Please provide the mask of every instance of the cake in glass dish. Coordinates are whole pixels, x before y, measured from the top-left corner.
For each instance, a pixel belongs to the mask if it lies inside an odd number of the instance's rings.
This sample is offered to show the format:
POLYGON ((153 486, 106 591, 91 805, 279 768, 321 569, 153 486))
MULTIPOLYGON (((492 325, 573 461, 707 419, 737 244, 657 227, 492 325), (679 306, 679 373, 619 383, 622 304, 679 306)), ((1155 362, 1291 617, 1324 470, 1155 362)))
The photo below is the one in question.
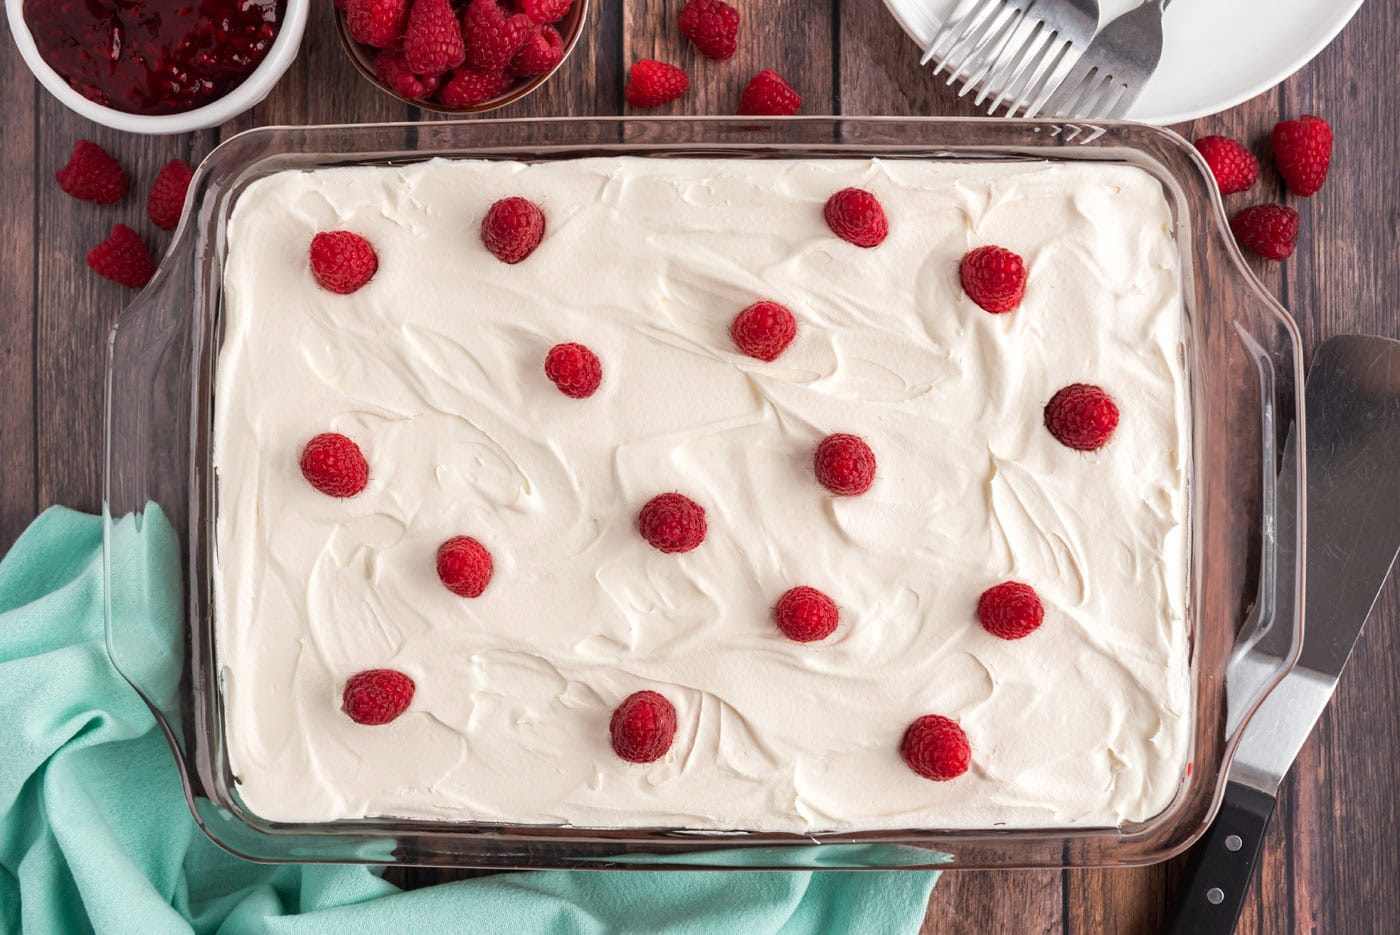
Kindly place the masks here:
POLYGON ((1180 262, 1161 185, 1138 168, 1082 164, 614 157, 535 164, 471 160, 276 173, 247 187, 230 218, 214 411, 216 491, 215 634, 230 764, 244 805, 266 820, 310 822, 371 816, 588 827, 800 832, 1113 826, 1152 818, 1170 803, 1188 766, 1191 708, 1186 597, 1188 428, 1180 262))

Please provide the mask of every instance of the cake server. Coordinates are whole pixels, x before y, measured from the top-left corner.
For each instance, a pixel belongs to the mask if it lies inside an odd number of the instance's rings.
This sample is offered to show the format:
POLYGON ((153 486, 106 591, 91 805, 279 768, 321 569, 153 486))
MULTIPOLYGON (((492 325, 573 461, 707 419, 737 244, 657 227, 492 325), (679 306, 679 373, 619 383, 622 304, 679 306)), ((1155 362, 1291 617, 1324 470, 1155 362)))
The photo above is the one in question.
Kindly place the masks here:
MULTIPOLYGON (((1174 935, 1233 932, 1281 782, 1330 699, 1339 676, 1400 548, 1400 341, 1348 334, 1327 340, 1317 351, 1305 388, 1307 506, 1305 623, 1303 647, 1296 667, 1263 702, 1242 735, 1218 815, 1192 855, 1180 901, 1169 930, 1174 935)), ((1287 448, 1295 448, 1297 438, 1289 437, 1287 448)))

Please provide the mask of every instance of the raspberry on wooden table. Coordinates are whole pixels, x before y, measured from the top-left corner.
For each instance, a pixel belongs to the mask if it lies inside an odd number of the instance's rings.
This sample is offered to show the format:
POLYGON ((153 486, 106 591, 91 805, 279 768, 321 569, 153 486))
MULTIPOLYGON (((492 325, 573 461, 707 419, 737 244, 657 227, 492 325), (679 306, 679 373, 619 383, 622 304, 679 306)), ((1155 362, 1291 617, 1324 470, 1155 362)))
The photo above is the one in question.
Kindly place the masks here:
POLYGON ((785 592, 774 607, 774 618, 777 626, 789 639, 799 642, 810 642, 824 639, 835 630, 839 622, 839 610, 835 602, 823 592, 809 586, 797 586, 785 592))
POLYGON ((641 108, 651 108, 660 106, 680 98, 688 90, 689 80, 685 72, 677 66, 651 59, 641 59, 632 64, 625 90, 625 98, 630 105, 641 108))
POLYGON ((403 45, 404 60, 411 71, 421 75, 439 75, 462 64, 465 58, 465 45, 457 17, 448 0, 414 0, 407 22, 403 45))
POLYGON ((704 508, 678 492, 659 494, 644 505, 638 516, 638 528, 642 536, 650 545, 664 553, 682 553, 691 551, 702 543, 707 532, 707 522, 704 508))
POLYGON ((1004 640, 1015 640, 1023 638, 1037 629, 1043 621, 1044 615, 1043 605, 1034 589, 1023 583, 1008 581, 989 588, 980 596, 977 607, 977 615, 980 623, 987 632, 1004 640))
POLYGON ((57 182, 62 190, 73 197, 103 205, 115 204, 124 197, 128 189, 128 178, 120 163, 101 146, 86 140, 77 140, 68 161, 56 174, 57 182))
POLYGON ((191 168, 182 160, 177 158, 169 161, 157 174, 147 200, 147 214, 155 225, 165 230, 173 230, 177 225, 181 216, 187 191, 193 175, 191 168))
POLYGON ((86 253, 85 262, 93 271, 110 280, 131 288, 142 288, 149 283, 156 270, 156 264, 145 244, 133 229, 123 224, 117 224, 112 227, 108 238, 86 253))
POLYGON ((1289 206, 1269 204, 1248 207, 1235 214, 1230 223, 1231 229, 1240 245, 1269 260, 1281 261, 1291 256, 1295 249, 1299 226, 1299 214, 1289 206))
POLYGON ((456 536, 444 542, 439 548, 436 555, 436 568, 438 576, 448 590, 461 597, 474 598, 482 594, 492 578, 494 565, 490 552, 474 538, 463 536, 456 536))
POLYGON ((882 206, 874 194, 854 187, 841 190, 831 195, 824 207, 824 217, 830 229, 840 238, 861 247, 870 248, 882 243, 888 233, 888 223, 882 206))
POLYGON ((338 294, 352 294, 371 280, 378 268, 377 254, 372 245, 363 237, 350 231, 338 230, 318 232, 313 238, 309 248, 309 264, 314 277, 323 288, 338 294))
POLYGON ((406 711, 413 699, 416 687, 412 679, 402 672, 392 669, 373 669, 359 672, 351 677, 344 686, 342 698, 342 710, 356 723, 369 726, 379 726, 393 721, 406 711))
POLYGON ((664 756, 671 747, 677 725, 676 712, 670 701, 656 691, 644 690, 629 695, 615 710, 610 720, 610 732, 612 747, 619 758, 636 763, 652 762, 664 756))
POLYGON ((689 0, 682 9, 678 18, 678 26, 681 33, 692 42, 703 55, 711 59, 724 60, 732 57, 737 48, 737 36, 740 20, 738 10, 722 0, 689 0))
POLYGON ((540 25, 516 54, 507 69, 508 74, 519 77, 531 77, 549 72, 563 60, 564 50, 563 38, 552 25, 540 25))
POLYGON ((402 51, 395 49, 386 49, 378 52, 374 61, 375 74, 379 80, 398 96, 411 100, 425 99, 433 94, 439 87, 441 76, 435 75, 418 75, 409 66, 402 51))
POLYGON ((355 41, 377 48, 387 48, 395 45, 404 37, 409 11, 409 0, 347 0, 345 16, 346 30, 355 41))
POLYGON ((1278 123, 1271 133, 1271 143, 1276 163, 1291 193, 1305 197, 1313 195, 1323 186, 1328 174, 1333 145, 1333 133, 1327 121, 1314 115, 1305 115, 1297 119, 1278 123))
POLYGON ((973 249, 964 256, 960 264, 959 275, 963 290, 978 306, 991 313, 998 314, 1012 311, 1021 303, 1025 292, 1027 275, 1023 259, 1017 254, 1000 246, 988 245, 973 249))
POLYGON ((1252 153, 1240 143, 1230 138, 1221 136, 1208 136, 1197 140, 1194 144, 1208 165, 1223 195, 1241 192, 1250 189, 1257 180, 1260 169, 1258 161, 1252 153))
POLYGON ((795 114, 801 106, 801 97, 787 82, 774 71, 765 69, 753 77, 742 93, 737 113, 741 115, 786 116, 795 114))
POLYGON ((1048 402, 1044 411, 1044 425, 1054 437, 1069 448, 1081 451, 1097 450, 1107 444, 1119 422, 1119 411, 1111 396, 1099 386, 1077 383, 1062 388, 1048 402))
POLYGON ((487 250, 503 262, 513 264, 521 262, 533 252, 542 240, 546 224, 545 216, 539 206, 523 197, 513 196, 494 202, 483 218, 481 229, 482 240, 487 250))
POLYGON ((876 470, 876 460, 873 452, 865 441, 859 437, 851 434, 838 433, 828 436, 819 444, 814 457, 814 470, 818 481, 829 491, 838 495, 847 496, 863 494, 872 486, 876 470))
POLYGON ((485 103, 501 95, 514 86, 514 79, 503 72, 496 71, 484 72, 464 67, 454 72, 438 91, 437 99, 444 107, 455 108, 474 107, 485 103))
POLYGON ((902 758, 913 771, 925 778, 937 781, 951 780, 965 773, 970 766, 970 747, 965 733, 956 721, 939 715, 924 715, 910 724, 903 736, 900 748, 902 758))
POLYGON ((521 0, 518 4, 519 10, 536 24, 550 24, 558 22, 566 16, 572 7, 574 0, 521 0))
POLYGON ((462 20, 466 64, 474 70, 484 72, 502 72, 534 31, 534 22, 523 13, 508 14, 495 0, 470 0, 463 13, 462 20))
POLYGON ((747 356, 766 362, 774 361, 790 344, 796 335, 796 321, 791 311, 781 304, 769 301, 759 301, 747 307, 736 316, 731 325, 731 336, 736 346, 747 356))
POLYGON ((337 433, 322 433, 311 439, 304 448, 300 460, 300 469, 306 480, 318 491, 328 496, 343 498, 355 496, 366 487, 368 479, 368 464, 359 446, 347 436, 337 433))
POLYGON ((545 374, 564 395, 577 399, 586 398, 594 394, 601 383, 602 373, 601 363, 595 354, 586 346, 576 343, 564 343, 553 346, 545 358, 545 374))

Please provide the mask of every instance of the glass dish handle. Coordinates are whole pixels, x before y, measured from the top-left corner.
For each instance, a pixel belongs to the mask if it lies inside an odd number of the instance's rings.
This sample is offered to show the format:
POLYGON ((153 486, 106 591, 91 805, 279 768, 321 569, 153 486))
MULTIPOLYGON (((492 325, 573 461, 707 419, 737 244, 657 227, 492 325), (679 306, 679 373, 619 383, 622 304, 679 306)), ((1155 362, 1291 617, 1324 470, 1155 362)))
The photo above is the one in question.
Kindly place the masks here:
POLYGON ((152 281, 120 316, 109 337, 106 386, 103 515, 103 566, 107 649, 114 668, 144 699, 171 741, 186 749, 182 729, 181 702, 187 645, 183 563, 188 552, 188 495, 180 479, 188 473, 190 421, 179 414, 188 411, 193 334, 189 324, 194 283, 195 253, 187 219, 152 281))
POLYGON ((1268 694, 1291 670, 1301 652, 1303 635, 1301 615, 1303 572, 1297 557, 1303 555, 1305 501, 1302 426, 1294 417, 1294 402, 1303 392, 1293 348, 1281 341, 1282 353, 1277 356, 1241 327, 1238 332, 1260 375, 1262 456, 1261 498, 1266 524, 1262 531, 1256 599, 1238 634, 1226 674, 1227 719, 1225 737, 1233 745, 1247 721, 1268 694), (1266 518, 1277 517, 1271 525, 1266 518))

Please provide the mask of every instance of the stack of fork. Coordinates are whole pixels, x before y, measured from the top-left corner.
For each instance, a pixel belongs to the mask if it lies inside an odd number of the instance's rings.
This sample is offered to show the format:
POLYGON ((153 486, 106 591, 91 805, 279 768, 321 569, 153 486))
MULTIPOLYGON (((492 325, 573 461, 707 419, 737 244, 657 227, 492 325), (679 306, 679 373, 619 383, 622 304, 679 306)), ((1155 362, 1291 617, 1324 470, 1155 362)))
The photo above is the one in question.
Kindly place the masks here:
POLYGON ((1005 116, 1112 119, 1124 116, 1157 66, 1162 46, 1162 15, 1170 0, 1148 0, 1099 30, 1099 0, 963 0, 933 39, 921 62, 935 64, 935 76, 947 72, 947 84, 963 83, 960 97, 976 92, 975 105, 994 115, 1003 107, 1005 116))

